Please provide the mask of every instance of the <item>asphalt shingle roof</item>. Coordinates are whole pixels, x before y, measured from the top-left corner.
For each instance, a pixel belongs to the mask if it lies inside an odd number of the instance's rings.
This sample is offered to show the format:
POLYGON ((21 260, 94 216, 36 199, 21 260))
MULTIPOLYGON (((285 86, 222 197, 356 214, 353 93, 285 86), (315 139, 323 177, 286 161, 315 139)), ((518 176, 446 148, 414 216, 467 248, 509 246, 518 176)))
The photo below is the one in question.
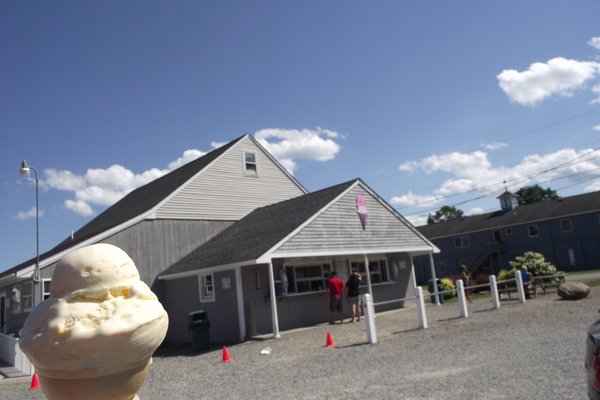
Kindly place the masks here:
POLYGON ((464 217, 454 220, 417 227, 419 231, 429 239, 439 238, 502 227, 520 225, 545 220, 558 218, 588 212, 600 212, 600 191, 568 197, 555 200, 519 206, 512 211, 504 212, 500 211, 464 217))
MULTIPOLYGON (((119 225, 148 211, 157 205, 168 196, 244 137, 244 135, 213 151, 172 171, 153 181, 132 191, 124 197, 74 233, 73 238, 69 237, 47 252, 40 255, 41 260, 56 254, 119 225)), ((35 257, 1 273, 0 277, 10 274, 35 263, 35 257)))
POLYGON ((255 260, 262 255, 355 183, 357 179, 257 209, 252 212, 201 246, 160 274, 162 276, 192 271, 213 266, 224 265, 251 260, 255 260))

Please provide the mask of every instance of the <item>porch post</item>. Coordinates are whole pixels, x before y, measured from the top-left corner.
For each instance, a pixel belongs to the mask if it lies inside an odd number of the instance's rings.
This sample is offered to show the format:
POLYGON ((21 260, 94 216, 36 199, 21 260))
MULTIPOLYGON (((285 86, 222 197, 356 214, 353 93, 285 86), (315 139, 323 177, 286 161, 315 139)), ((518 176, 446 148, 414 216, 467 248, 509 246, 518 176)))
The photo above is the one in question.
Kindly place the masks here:
POLYGON ((268 265, 269 278, 270 290, 271 310, 272 314, 272 320, 273 338, 280 338, 279 328, 278 323, 277 306, 277 302, 275 289, 274 274, 272 260, 271 260, 268 265))
POLYGON ((364 260, 366 275, 368 290, 369 295, 370 294, 372 300, 373 298, 373 296, 371 283, 369 265, 369 261, 367 256, 365 253, 364 258, 364 260))
POLYGON ((238 312, 238 318, 240 333, 240 341, 245 340, 246 336, 245 310, 244 306, 243 291, 242 282, 241 267, 237 266, 235 269, 236 291, 238 312))
POLYGON ((411 266, 412 280, 414 289, 416 290, 417 287, 416 278, 414 264, 413 256, 411 254, 410 256, 411 266))
POLYGON ((434 263, 433 257, 432 254, 434 253, 429 253, 430 264, 432 277, 433 281, 432 283, 434 294, 435 301, 436 305, 440 305, 439 296, 437 286, 437 280, 434 263))

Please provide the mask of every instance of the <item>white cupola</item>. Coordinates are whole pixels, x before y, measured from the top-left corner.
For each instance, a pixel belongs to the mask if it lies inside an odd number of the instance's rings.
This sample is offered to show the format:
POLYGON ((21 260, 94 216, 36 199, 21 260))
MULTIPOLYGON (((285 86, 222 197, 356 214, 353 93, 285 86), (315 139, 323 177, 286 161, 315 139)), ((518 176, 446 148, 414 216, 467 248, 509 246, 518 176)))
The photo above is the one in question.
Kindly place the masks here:
POLYGON ((517 197, 514 193, 512 193, 507 190, 499 196, 497 197, 500 201, 501 210, 504 212, 513 210, 518 206, 518 202, 517 197))

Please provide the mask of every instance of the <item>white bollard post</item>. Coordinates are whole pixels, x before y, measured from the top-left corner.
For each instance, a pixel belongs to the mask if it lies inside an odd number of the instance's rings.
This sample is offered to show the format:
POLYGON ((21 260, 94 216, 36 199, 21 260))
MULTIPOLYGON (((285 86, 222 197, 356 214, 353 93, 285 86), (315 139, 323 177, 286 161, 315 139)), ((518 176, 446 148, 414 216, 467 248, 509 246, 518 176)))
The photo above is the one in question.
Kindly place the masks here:
POLYGON ((417 286, 416 291, 417 291, 416 298, 417 308, 419 320, 419 326, 421 329, 425 329, 429 326, 428 325, 425 309, 425 303, 422 288, 417 286))
POLYGON ((524 289, 523 285, 522 276, 520 270, 516 269, 515 274, 516 282, 519 299, 520 303, 525 303, 526 301, 524 289))
POLYGON ((490 278, 490 289, 492 298, 493 306, 494 304, 494 309, 499 309, 500 307, 499 293, 498 292, 497 281, 495 275, 490 275, 489 280, 490 278))
POLYGON ((364 308, 364 316, 367 333, 367 338, 369 343, 373 344, 377 343, 377 339, 376 328, 374 318, 375 313, 372 298, 369 293, 364 294, 362 299, 364 308))
POLYGON ((468 317, 468 310, 466 302, 465 292, 464 288, 463 281, 459 279, 456 282, 458 298, 459 308, 461 317, 468 317))

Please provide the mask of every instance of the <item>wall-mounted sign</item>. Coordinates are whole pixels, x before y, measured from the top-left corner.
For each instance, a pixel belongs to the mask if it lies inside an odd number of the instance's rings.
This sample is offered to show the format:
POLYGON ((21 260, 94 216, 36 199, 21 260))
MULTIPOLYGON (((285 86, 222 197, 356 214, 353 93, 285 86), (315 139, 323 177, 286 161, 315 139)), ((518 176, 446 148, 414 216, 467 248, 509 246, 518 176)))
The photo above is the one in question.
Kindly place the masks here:
POLYGON ((223 277, 221 280, 221 288, 224 289, 230 289, 231 287, 231 278, 229 277, 223 277))
POLYGON ((363 229, 364 231, 366 226, 367 214, 366 201, 363 196, 358 195, 356 200, 357 212, 363 229))

